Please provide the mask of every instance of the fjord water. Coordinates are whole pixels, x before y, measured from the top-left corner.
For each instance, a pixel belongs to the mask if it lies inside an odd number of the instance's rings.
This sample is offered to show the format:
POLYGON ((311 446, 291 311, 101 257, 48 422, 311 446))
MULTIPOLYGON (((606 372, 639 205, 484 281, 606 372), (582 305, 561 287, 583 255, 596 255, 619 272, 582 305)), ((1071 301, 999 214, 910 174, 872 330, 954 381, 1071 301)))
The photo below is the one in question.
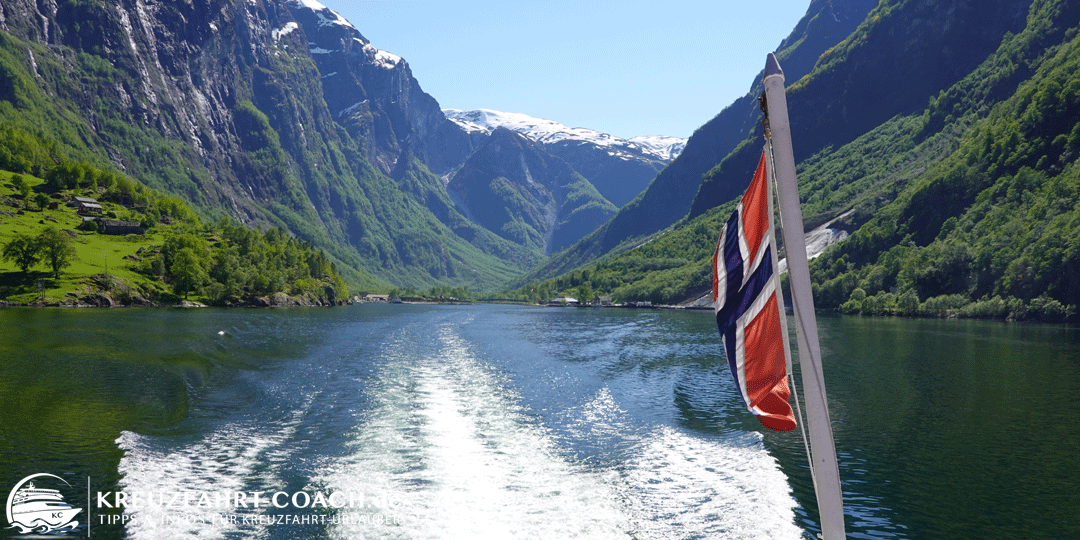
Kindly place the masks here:
MULTIPOLYGON (((810 538, 816 530, 816 507, 799 435, 764 433, 735 395, 710 314, 697 312, 475 306, 362 305, 338 308, 279 310, 0 310, 0 498, 30 473, 49 472, 67 480, 66 501, 89 511, 90 538, 721 538, 810 538), (97 493, 273 492, 346 493, 364 497, 362 504, 338 508, 252 508, 144 505, 136 511, 97 509, 97 493)), ((1080 332, 1077 328, 990 322, 846 318, 821 318, 821 338, 851 538, 1074 538, 1080 536, 1080 452, 1076 448, 1080 400, 1080 332)))

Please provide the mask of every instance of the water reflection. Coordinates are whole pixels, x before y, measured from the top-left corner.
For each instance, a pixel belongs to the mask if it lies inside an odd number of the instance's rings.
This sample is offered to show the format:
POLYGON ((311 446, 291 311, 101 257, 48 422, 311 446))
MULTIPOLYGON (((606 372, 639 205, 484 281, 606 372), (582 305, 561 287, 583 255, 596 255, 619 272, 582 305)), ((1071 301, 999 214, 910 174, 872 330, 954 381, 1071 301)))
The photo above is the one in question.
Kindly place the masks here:
MULTIPOLYGON (((848 530, 856 537, 943 538, 1071 538, 1080 536, 1080 498, 1062 486, 1080 481, 1080 454, 1073 447, 1072 427, 1080 420, 1080 330, 1069 327, 978 321, 884 319, 835 317, 820 319, 822 349, 848 519, 848 530), (1046 522, 1048 507, 1066 508, 1052 526, 1046 522)), ((794 470, 797 462, 781 458, 801 502, 812 495, 794 470)), ((767 441, 795 456, 802 450, 783 437, 767 436, 767 441)))
MULTIPOLYGON (((357 306, 314 310, 0 310, 0 489, 38 471, 53 473, 81 486, 91 476, 95 492, 138 487, 306 490, 345 486, 399 497, 399 521, 287 527, 228 524, 186 529, 103 526, 93 532, 99 538, 222 537, 483 537, 488 531, 523 538, 557 530, 562 537, 714 538, 809 538, 816 530, 817 509, 799 435, 763 432, 735 394, 709 313, 505 307, 357 306)), ((1080 538, 1080 453, 1073 449, 1080 412, 1080 330, 1070 327, 981 322, 824 317, 818 322, 851 538, 1080 538)), ((87 495, 74 492, 67 502, 84 507, 87 495)))

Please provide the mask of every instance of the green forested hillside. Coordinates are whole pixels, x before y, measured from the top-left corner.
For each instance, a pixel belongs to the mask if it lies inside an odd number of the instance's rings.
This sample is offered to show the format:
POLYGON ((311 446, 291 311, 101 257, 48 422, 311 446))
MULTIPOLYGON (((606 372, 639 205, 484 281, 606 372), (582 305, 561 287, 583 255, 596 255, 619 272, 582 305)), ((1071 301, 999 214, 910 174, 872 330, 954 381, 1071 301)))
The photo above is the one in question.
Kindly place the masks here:
MULTIPOLYGON (((174 304, 188 298, 217 305, 334 304, 348 300, 348 288, 325 253, 274 228, 261 232, 226 219, 204 225, 183 201, 148 188, 114 171, 104 171, 82 162, 63 161, 48 169, 43 180, 26 173, 6 142, 34 143, 33 139, 14 137, 0 140, 0 158, 20 172, 0 171, 0 302, 78 305, 129 305, 174 304), (75 197, 97 201, 102 208, 82 213, 65 203, 75 197)), ((11 135, 12 130, 0 130, 0 134, 11 135)))
MULTIPOLYGON (((755 131, 761 116, 757 99, 763 87, 760 81, 748 81, 751 90, 696 130, 678 157, 658 174, 646 190, 620 209, 615 217, 572 247, 556 254, 531 271, 522 281, 548 278, 580 268, 606 255, 630 249, 674 224, 687 215, 700 188, 703 174, 711 169, 755 131)), ((878 4, 878 0, 812 0, 806 13, 789 35, 778 47, 777 53, 792 81, 812 71, 818 57, 841 41, 857 27, 871 9, 878 4)), ((711 201, 705 210, 728 199, 711 201)))
POLYGON ((1035 72, 1012 95, 969 126, 951 152, 864 225, 846 242, 829 251, 813 265, 820 305, 852 312, 913 314, 1059 317, 1080 303, 1080 120, 1080 44, 1075 27, 1056 31, 1035 13, 1029 31, 1009 38, 979 76, 934 100, 922 118, 924 131, 979 113, 971 106, 985 101, 987 81, 1008 80, 1026 68, 1035 72), (1049 33, 1063 36, 1066 42, 1040 48, 1049 33))
MULTIPOLYGON (((175 194, 190 202, 203 219, 213 221, 227 216, 224 209, 236 200, 225 183, 213 181, 210 173, 190 146, 163 134, 181 130, 173 116, 162 115, 163 126, 131 121, 127 116, 133 103, 124 108, 125 89, 139 85, 133 58, 125 56, 114 63, 89 52, 47 47, 0 32, 0 142, 0 169, 43 176, 65 162, 81 162, 108 172, 117 162, 130 175, 153 189, 175 194)), ((238 124, 243 125, 242 153, 238 155, 248 191, 261 194, 267 206, 251 224, 285 228, 329 250, 341 265, 344 276, 357 287, 376 287, 382 282, 363 269, 355 252, 332 244, 301 204, 293 209, 279 201, 300 201, 304 196, 295 175, 288 168, 278 133, 271 129, 266 116, 249 101, 239 101, 234 107, 238 124)), ((148 103, 140 103, 146 115, 162 113, 150 109, 148 103)), ((219 154, 213 159, 224 160, 219 154)))
MULTIPOLYGON (((986 0, 978 3, 965 0, 885 0, 878 4, 852 34, 820 56, 813 70, 802 78, 787 78, 792 139, 796 161, 801 161, 823 150, 839 148, 897 115, 920 114, 929 99, 956 83, 993 53, 1006 34, 1023 30, 1025 13, 1031 0, 986 0)), ((753 135, 705 174, 690 211, 691 218, 739 195, 756 166, 759 153, 754 144, 744 144, 755 139, 753 135)))
MULTIPOLYGON (((203 220, 216 221, 228 215, 249 227, 283 230, 323 250, 353 287, 367 289, 444 284, 485 287, 504 282, 538 260, 517 252, 513 245, 458 214, 438 178, 404 148, 393 172, 377 169, 367 157, 378 142, 374 138, 395 136, 361 107, 339 124, 323 100, 320 74, 312 60, 303 31, 276 34, 274 30, 292 18, 284 2, 231 3, 211 2, 153 4, 146 18, 124 18, 130 6, 62 0, 48 11, 48 20, 6 20, 0 35, 0 125, 13 130, 12 146, 25 137, 41 142, 35 149, 24 145, 12 150, 13 171, 25 170, 40 175, 60 160, 84 161, 104 170, 115 168, 149 187, 187 200, 203 220)), ((13 13, 35 13, 32 2, 14 0, 13 13)), ((404 81, 412 78, 404 65, 399 74, 404 81)))
MULTIPOLYGON (((851 313, 1061 319, 1072 315, 1080 301, 1080 105, 1080 40, 1077 36, 1080 3, 1060 0, 1033 2, 1023 31, 1006 35, 998 49, 961 80, 940 92, 921 110, 891 118, 841 147, 827 146, 797 163, 806 229, 845 214, 839 226, 854 234, 811 263, 818 307, 851 313)), ((733 204, 729 202, 675 226, 674 230, 634 250, 556 280, 531 283, 527 289, 553 291, 586 287, 589 293, 613 294, 620 299, 675 303, 707 291, 708 266, 717 235, 733 204)), ((794 92, 789 98, 789 108, 807 107, 794 92)), ((759 143, 742 150, 748 154, 760 152, 759 143)))

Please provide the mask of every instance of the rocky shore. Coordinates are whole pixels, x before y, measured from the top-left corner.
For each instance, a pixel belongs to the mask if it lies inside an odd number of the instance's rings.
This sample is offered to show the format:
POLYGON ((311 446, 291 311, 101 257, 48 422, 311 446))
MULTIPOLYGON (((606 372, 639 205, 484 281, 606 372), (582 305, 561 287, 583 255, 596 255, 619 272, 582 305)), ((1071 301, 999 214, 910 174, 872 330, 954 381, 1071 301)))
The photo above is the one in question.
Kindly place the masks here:
MULTIPOLYGON (((185 299, 174 302, 156 302, 146 297, 143 292, 129 286, 113 276, 105 274, 96 274, 78 283, 79 290, 67 292, 61 301, 21 303, 0 301, 0 307, 61 307, 84 308, 143 307, 173 307, 190 308, 209 307, 205 304, 185 299)), ((315 307, 353 304, 352 298, 328 303, 308 294, 290 295, 280 291, 271 295, 255 297, 233 297, 213 307, 315 307)))

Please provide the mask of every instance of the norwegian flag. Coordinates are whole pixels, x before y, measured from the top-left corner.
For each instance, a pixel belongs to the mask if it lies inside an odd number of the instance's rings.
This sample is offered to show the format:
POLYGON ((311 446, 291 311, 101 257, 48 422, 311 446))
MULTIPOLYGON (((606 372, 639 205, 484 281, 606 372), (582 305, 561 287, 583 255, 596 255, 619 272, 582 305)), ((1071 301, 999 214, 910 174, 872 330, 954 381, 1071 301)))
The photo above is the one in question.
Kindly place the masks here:
POLYGON ((763 151, 757 170, 739 205, 726 223, 718 242, 713 261, 714 276, 713 296, 718 328, 724 342, 731 372, 745 404, 764 426, 775 431, 789 431, 797 427, 789 401, 790 391, 787 383, 784 335, 781 328, 782 299, 779 295, 778 276, 774 266, 774 240, 770 224, 769 187, 766 170, 766 155, 763 151))

